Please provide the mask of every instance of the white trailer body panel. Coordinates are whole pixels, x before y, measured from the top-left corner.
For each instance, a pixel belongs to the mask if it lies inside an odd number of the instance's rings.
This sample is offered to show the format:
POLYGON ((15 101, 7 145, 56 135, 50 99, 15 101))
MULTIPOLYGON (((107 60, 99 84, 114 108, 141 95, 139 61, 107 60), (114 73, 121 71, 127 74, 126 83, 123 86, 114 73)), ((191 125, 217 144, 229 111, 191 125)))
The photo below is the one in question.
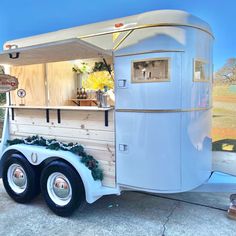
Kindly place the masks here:
POLYGON ((181 187, 181 178, 180 137, 180 133, 181 113, 163 113, 117 112, 116 115, 117 122, 116 129, 116 134, 117 172, 117 178, 118 184, 134 187, 148 191, 180 191, 181 187), (123 145, 127 145, 124 151, 122 148, 123 145))
POLYGON ((166 192, 166 193, 187 191, 196 188, 209 179, 212 169, 211 119, 212 67, 212 49, 213 39, 210 34, 194 27, 180 26, 152 28, 150 31, 146 29, 140 29, 130 35, 127 40, 114 52, 116 88, 116 132, 117 168, 118 184, 141 190, 153 192, 166 192), (170 79, 166 81, 144 82, 133 83, 133 61, 138 60, 162 59, 163 58, 170 58, 170 79), (204 75, 208 79, 196 81, 195 64, 197 60, 207 67, 204 75), (142 40, 140 35, 148 35, 148 38, 142 40), (135 44, 130 43, 136 38, 135 44))

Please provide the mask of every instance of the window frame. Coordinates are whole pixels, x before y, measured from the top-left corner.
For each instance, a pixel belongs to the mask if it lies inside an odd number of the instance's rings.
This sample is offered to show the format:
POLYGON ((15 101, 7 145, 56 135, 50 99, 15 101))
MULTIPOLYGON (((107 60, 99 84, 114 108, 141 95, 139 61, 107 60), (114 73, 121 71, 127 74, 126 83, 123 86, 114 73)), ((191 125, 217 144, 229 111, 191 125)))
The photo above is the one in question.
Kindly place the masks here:
POLYGON ((210 67, 210 63, 206 60, 198 58, 193 58, 193 82, 204 82, 209 83, 211 78, 209 77, 211 77, 210 74, 210 69, 211 71, 210 67), (195 79, 195 67, 196 61, 201 62, 208 66, 209 73, 208 78, 204 80, 205 79, 199 79, 201 80, 195 79))
POLYGON ((145 58, 137 60, 132 60, 131 63, 131 83, 147 83, 164 82, 170 82, 171 80, 171 58, 169 57, 159 57, 155 58, 145 58), (138 80, 134 79, 134 63, 139 62, 157 61, 161 61, 163 60, 167 60, 168 64, 168 72, 167 79, 153 80, 155 79, 149 80, 138 80))

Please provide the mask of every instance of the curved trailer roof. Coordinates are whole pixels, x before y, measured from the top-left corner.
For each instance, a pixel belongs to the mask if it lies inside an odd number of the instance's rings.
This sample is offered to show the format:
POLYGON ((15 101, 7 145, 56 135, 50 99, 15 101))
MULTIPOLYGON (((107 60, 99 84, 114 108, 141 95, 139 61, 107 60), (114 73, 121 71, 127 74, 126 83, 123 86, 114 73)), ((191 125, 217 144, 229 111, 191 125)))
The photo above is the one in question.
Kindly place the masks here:
POLYGON ((34 36, 10 41, 6 42, 3 47, 4 51, 0 55, 0 63, 2 64, 23 65, 30 64, 51 62, 61 60, 85 59, 85 54, 87 59, 97 57, 101 55, 105 57, 109 57, 112 55, 112 51, 116 48, 112 42, 113 38, 116 33, 120 33, 120 42, 132 32, 132 30, 150 27, 157 27, 180 26, 191 27, 199 29, 213 36, 212 31, 209 25, 201 19, 186 12, 177 10, 158 10, 112 20, 91 24, 71 28, 34 36), (20 52, 20 58, 13 60, 8 56, 10 52, 14 58, 16 52, 20 52), (16 45, 17 48, 9 50, 9 45, 16 45), (107 38, 94 37, 103 35, 108 35, 110 36, 107 38), (105 45, 104 47, 100 46, 101 42, 105 45), (106 38, 110 42, 105 42, 106 38), (100 41, 97 45, 96 40, 100 41))

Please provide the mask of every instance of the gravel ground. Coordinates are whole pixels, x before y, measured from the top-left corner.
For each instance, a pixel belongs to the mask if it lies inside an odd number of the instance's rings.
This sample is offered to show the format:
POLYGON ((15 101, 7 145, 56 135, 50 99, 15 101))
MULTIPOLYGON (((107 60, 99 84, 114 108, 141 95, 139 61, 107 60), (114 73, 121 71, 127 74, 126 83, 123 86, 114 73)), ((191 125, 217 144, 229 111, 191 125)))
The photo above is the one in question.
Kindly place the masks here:
POLYGON ((185 235, 213 235, 236 236, 236 222, 226 217, 226 212, 229 202, 228 198, 229 194, 184 193, 171 195, 161 195, 157 196, 134 192, 128 192, 124 193, 120 196, 107 196, 100 199, 92 205, 86 205, 81 211, 77 211, 72 217, 68 218, 59 217, 53 214, 46 206, 41 196, 40 196, 31 203, 26 205, 16 203, 8 197, 0 180, 0 235, 29 236, 38 235, 42 236, 47 235, 60 235, 67 236, 78 235, 89 236, 98 235, 111 236, 120 235, 133 235, 137 236, 146 235, 164 236, 185 235))

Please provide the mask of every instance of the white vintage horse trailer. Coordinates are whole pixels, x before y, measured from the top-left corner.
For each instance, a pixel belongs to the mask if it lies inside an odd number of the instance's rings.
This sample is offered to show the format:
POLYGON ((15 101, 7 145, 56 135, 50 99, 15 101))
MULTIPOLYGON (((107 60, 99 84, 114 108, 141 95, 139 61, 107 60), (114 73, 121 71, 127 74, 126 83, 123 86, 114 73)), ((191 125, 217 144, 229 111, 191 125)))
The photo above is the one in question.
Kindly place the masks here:
MULTIPOLYGON (((19 79, 19 88, 23 88, 27 94, 25 106, 21 106, 15 91, 9 93, 2 139, 1 148, 4 185, 9 195, 18 202, 28 202, 39 192, 40 187, 47 204, 57 215, 69 215, 84 199, 91 204, 103 195, 118 194, 124 190, 137 190, 158 193, 175 193, 193 190, 200 186, 213 186, 212 191, 217 191, 218 183, 207 183, 212 175, 211 114, 212 100, 212 57, 213 35, 210 26, 200 19, 183 11, 169 10, 161 10, 94 24, 87 25, 7 42, 0 56, 0 63, 10 65, 9 73, 19 79), (68 101, 75 89, 74 80, 70 60, 94 60, 94 58, 102 58, 113 64, 115 83, 115 106, 107 108, 71 105, 68 101), (104 181, 94 180, 90 170, 81 162, 78 156, 65 150, 50 150, 38 145, 19 144, 7 146, 7 141, 16 138, 25 138, 30 135, 38 135, 47 138, 55 138, 60 141, 69 142, 77 142, 83 145, 87 153, 94 156, 99 162, 104 174, 104 181)), ((232 191, 232 185, 226 185, 232 191)))

